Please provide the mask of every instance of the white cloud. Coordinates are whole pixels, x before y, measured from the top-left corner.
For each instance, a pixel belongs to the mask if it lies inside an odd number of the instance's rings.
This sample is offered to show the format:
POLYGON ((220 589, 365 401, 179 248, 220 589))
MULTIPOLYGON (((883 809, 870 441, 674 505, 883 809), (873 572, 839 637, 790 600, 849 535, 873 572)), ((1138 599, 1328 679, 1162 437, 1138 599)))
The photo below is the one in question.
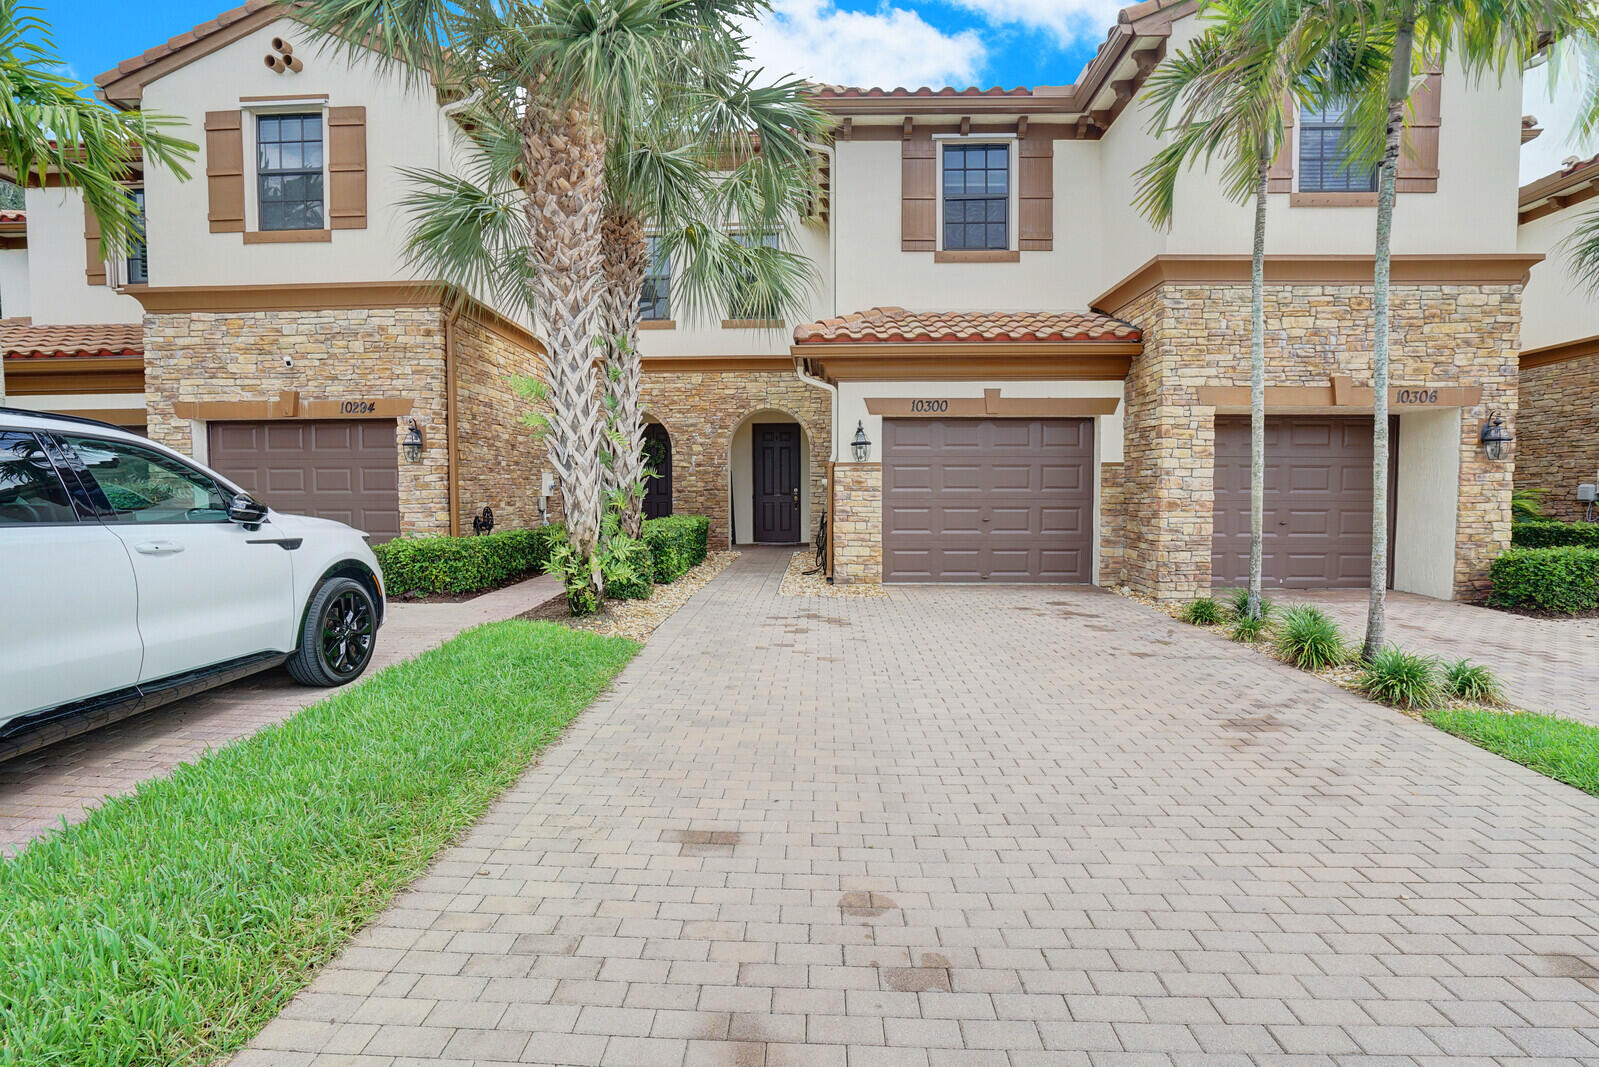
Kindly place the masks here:
POLYGON ((871 13, 839 10, 831 0, 775 0, 772 10, 750 29, 750 51, 756 64, 773 77, 791 74, 822 82, 868 87, 968 86, 975 83, 988 55, 979 35, 971 30, 948 34, 929 24, 916 12, 886 5, 871 13))
POLYGON ((945 0, 945 2, 976 13, 997 26, 1017 26, 1051 34, 1062 48, 1080 42, 1096 43, 1103 40, 1115 22, 1118 12, 1125 4, 1117 0, 945 0))

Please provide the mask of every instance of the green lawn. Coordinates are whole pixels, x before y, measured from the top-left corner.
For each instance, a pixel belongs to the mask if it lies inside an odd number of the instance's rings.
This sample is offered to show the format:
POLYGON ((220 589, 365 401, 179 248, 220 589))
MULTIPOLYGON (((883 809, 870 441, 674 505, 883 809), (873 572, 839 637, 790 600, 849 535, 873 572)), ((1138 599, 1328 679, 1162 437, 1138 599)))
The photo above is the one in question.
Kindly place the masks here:
POLYGON ((1472 742, 1483 748, 1599 797, 1599 727, 1537 713, 1496 711, 1484 709, 1441 709, 1424 713, 1427 720, 1442 729, 1472 742))
POLYGON ((32 844, 0 867, 0 1065, 203 1065, 243 1044, 461 830, 469 826, 638 650, 633 642, 575 631, 557 625, 514 620, 475 628, 416 660, 380 672, 362 684, 107 804, 80 824, 32 844))

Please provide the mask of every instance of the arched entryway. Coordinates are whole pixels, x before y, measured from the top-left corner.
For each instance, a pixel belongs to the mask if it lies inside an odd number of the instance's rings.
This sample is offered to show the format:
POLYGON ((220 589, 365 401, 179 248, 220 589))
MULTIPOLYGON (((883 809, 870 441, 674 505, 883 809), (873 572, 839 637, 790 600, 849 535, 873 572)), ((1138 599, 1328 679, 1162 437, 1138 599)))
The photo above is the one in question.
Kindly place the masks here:
POLYGON ((779 409, 765 409, 746 416, 733 430, 728 461, 733 542, 748 544, 801 544, 809 539, 813 490, 809 434, 795 416, 779 409))
POLYGON ((665 426, 659 422, 651 421, 646 423, 643 436, 643 447, 646 469, 654 474, 646 479, 646 492, 643 504, 645 518, 661 518, 673 514, 673 477, 671 437, 665 426))

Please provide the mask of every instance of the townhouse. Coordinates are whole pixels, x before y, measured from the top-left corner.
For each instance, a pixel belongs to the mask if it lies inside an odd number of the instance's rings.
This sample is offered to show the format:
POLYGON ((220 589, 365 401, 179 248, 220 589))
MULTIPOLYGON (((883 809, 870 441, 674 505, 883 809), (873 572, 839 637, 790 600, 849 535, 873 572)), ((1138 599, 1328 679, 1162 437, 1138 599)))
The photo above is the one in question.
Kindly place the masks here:
MULTIPOLYGON (((721 544, 810 541, 826 516, 832 577, 839 582, 1092 582, 1174 599, 1242 582, 1248 557, 1249 210, 1226 202, 1202 170, 1184 176, 1171 230, 1155 230, 1131 208, 1133 174, 1157 148, 1135 101, 1145 77, 1198 31, 1191 5, 1150 2, 1125 9, 1076 83, 1011 90, 817 88, 816 99, 838 122, 826 155, 826 205, 797 237, 820 279, 804 322, 692 321, 674 311, 671 263, 653 260, 641 333, 649 446, 656 470, 646 510, 707 513, 721 544)), ((32 330, 127 326, 142 348, 143 387, 118 393, 154 436, 206 460, 277 505, 350 519, 382 536, 462 531, 484 506, 512 526, 559 516, 559 492, 524 427, 509 377, 539 372, 538 324, 477 302, 452 305, 404 265, 401 166, 449 167, 462 149, 443 94, 367 65, 325 55, 280 8, 254 0, 97 78, 109 103, 182 115, 203 142, 193 181, 153 171, 142 179, 149 247, 128 263, 104 263, 71 190, 28 190, 27 251, 32 330), (53 304, 37 299, 48 270, 53 304)), ((1414 102, 1400 178, 1393 272, 1391 584, 1439 598, 1476 595, 1509 536, 1514 459, 1490 459, 1479 438, 1495 414, 1515 429, 1523 286, 1544 250, 1528 249, 1518 229, 1519 82, 1473 84, 1447 69, 1428 78, 1414 102)), ((1267 581, 1286 587, 1363 586, 1370 561, 1372 176, 1341 165, 1338 114, 1300 114, 1272 176, 1267 269, 1268 368, 1267 581)), ((17 324, 5 331, 11 402, 44 406, 69 394, 18 390, 17 324)), ((50 358, 75 365, 114 358, 109 346, 50 358)), ((17 269, 0 256, 0 302, 17 269)))

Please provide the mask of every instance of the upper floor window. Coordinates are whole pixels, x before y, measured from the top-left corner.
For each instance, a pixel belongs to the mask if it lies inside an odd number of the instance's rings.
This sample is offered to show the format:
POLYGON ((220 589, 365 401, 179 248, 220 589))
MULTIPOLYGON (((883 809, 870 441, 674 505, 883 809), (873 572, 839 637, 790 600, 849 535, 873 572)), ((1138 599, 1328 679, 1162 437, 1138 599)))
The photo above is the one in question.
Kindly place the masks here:
POLYGON ((130 196, 137 206, 138 220, 137 224, 138 236, 130 245, 126 259, 126 282, 130 284, 144 284, 148 282, 147 261, 147 246, 145 238, 145 196, 143 188, 137 188, 130 191, 130 196))
POLYGON ((1342 104, 1333 104, 1321 109, 1305 108, 1300 115, 1299 169, 1299 189, 1303 192, 1370 192, 1377 188, 1377 168, 1349 162, 1346 145, 1347 129, 1350 124, 1349 106, 1342 104))
MULTIPOLYGON (((758 279, 752 273, 746 276, 735 278, 730 309, 732 318, 739 320, 771 319, 775 317, 775 313, 766 294, 762 293, 758 279)), ((762 233, 742 231, 734 235, 737 242, 746 247, 763 247, 776 249, 780 246, 777 233, 762 233)))
POLYGON ((947 250, 1005 250, 1009 248, 1008 216, 1010 180, 1010 151, 1006 144, 946 144, 943 149, 942 176, 943 226, 943 248, 947 250))
POLYGON ((258 115, 256 138, 260 230, 319 230, 325 228, 322 117, 320 113, 258 115))
POLYGON ((652 236, 648 238, 648 254, 649 260, 640 299, 640 320, 667 320, 671 319, 670 294, 671 264, 660 237, 652 236))

